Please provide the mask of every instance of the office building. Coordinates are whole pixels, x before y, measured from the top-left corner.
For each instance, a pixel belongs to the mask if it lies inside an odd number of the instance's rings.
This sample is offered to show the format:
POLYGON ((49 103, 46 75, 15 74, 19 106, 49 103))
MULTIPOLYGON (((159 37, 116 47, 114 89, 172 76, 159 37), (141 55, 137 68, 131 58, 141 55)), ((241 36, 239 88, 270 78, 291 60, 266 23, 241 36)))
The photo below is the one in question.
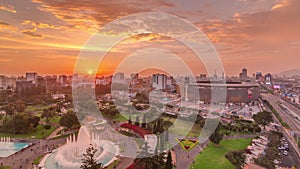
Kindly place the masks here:
POLYGON ((37 83, 38 74, 34 72, 30 72, 32 73, 26 73, 26 81, 30 81, 34 84, 38 84, 37 83))

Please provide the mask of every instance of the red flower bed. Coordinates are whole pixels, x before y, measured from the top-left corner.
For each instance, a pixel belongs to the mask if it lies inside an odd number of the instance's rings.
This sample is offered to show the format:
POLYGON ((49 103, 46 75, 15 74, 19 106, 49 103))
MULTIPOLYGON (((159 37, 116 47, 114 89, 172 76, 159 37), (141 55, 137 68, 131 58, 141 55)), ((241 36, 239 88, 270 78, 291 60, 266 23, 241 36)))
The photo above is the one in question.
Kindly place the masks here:
POLYGON ((128 167, 125 169, 146 169, 144 164, 141 164, 140 161, 137 161, 133 163, 128 167))
MULTIPOLYGON (((129 129, 138 134, 139 134, 143 139, 145 135, 148 134, 152 134, 152 133, 138 126, 126 123, 122 124, 121 123, 120 127, 129 129)), ((138 161, 136 161, 133 163, 128 167, 125 169, 146 169, 144 164, 140 163, 139 159, 138 161)))
POLYGON ((138 126, 126 123, 123 124, 121 124, 120 127, 125 128, 126 128, 133 131, 134 132, 138 134, 143 138, 144 138, 144 135, 149 134, 150 134, 152 133, 138 126))

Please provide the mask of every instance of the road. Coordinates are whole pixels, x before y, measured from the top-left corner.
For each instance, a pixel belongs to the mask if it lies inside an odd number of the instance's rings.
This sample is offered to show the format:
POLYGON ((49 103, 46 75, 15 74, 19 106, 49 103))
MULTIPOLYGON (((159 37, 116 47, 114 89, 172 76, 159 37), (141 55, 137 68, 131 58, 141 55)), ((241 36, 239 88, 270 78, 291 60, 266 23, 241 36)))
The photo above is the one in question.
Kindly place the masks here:
POLYGON ((286 122, 290 127, 290 129, 288 129, 282 126, 281 123, 280 124, 278 120, 274 115, 275 121, 276 123, 280 125, 281 130, 285 138, 287 138, 297 159, 298 163, 299 166, 300 164, 300 151, 298 147, 298 142, 297 144, 293 136, 291 136, 291 131, 299 131, 300 127, 300 126, 296 119, 285 111, 282 107, 279 106, 279 102, 280 103, 284 105, 293 111, 295 110, 295 113, 300 113, 299 110, 292 108, 290 104, 280 98, 280 97, 269 94, 261 94, 261 96, 269 102, 278 113, 284 122, 286 122))
POLYGON ((282 119, 284 121, 289 125, 291 130, 297 132, 299 132, 300 130, 300 122, 292 116, 285 111, 287 110, 281 109, 283 108, 278 105, 281 104, 285 106, 297 114, 300 115, 300 113, 299 109, 298 109, 289 103, 280 98, 280 97, 269 94, 262 94, 263 98, 264 98, 270 102, 274 109, 278 112, 282 119))

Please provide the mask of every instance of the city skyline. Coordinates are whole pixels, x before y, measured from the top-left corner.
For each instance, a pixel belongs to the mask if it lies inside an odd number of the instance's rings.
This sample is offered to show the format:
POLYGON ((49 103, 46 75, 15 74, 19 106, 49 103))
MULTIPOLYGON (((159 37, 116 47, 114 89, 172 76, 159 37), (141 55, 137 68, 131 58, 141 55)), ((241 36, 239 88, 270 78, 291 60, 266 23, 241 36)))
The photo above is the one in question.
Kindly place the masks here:
POLYGON ((129 169, 206 169, 263 168, 272 169, 283 168, 292 169, 300 167, 300 18, 300 0, 124 0, 0 0, 0 169, 28 169, 32 168, 55 169, 102 169, 106 168, 129 169))
MULTIPOLYGON (((172 75, 167 72, 159 70, 153 69, 155 70, 149 70, 138 72, 132 72, 128 73, 122 72, 118 72, 107 74, 97 74, 93 77, 105 77, 114 76, 121 73, 122 74, 124 74, 124 78, 130 78, 133 74, 137 74, 141 77, 148 77, 157 74, 163 74, 168 76, 179 77, 189 77, 184 74, 180 74, 175 76, 172 75)), ((39 76, 45 77, 50 76, 58 76, 56 77, 63 76, 70 76, 79 75, 76 73, 66 74, 62 73, 56 74, 44 74, 39 72, 31 71, 26 71, 21 74, 16 75, 0 74, 0 76, 15 77, 26 77, 26 74, 36 74, 39 76)), ((240 72, 238 72, 234 75, 226 75, 222 73, 224 72, 218 72, 220 73, 214 72, 217 73, 211 76, 210 77, 214 77, 215 75, 218 77, 225 77, 232 78, 232 77, 236 78, 240 78, 240 72)), ((262 73, 262 77, 263 76, 270 74, 269 72, 263 73, 265 72, 261 72, 247 73, 247 71, 244 78, 247 77, 255 78, 256 73, 262 73)), ((196 77, 200 77, 202 75, 209 77, 206 71, 198 74, 195 74, 196 77)), ((243 70, 245 69, 248 70, 247 68, 244 68, 240 70, 243 70)), ((82 75, 85 76, 90 76, 88 75, 82 75)))
MULTIPOLYGON (((174 14, 191 22, 204 32, 212 42, 218 53, 223 64, 226 75, 234 75, 242 68, 240 64, 248 68, 249 72, 269 72, 273 74, 300 67, 298 60, 299 48, 299 29, 300 25, 298 15, 300 4, 297 0, 266 0, 262 1, 240 0, 231 0, 227 2, 211 1, 187 2, 160 0, 149 2, 147 7, 141 7, 140 1, 124 2, 120 1, 120 5, 112 2, 56 2, 44 0, 25 0, 16 2, 3 0, 0 4, 0 39, 1 47, 0 70, 2 74, 17 75, 23 72, 39 72, 43 74, 72 74, 78 54, 90 36, 94 34, 100 28, 111 21, 129 14, 152 11, 174 14)), ((119 60, 128 54, 145 45, 140 40, 156 39, 160 43, 169 39, 148 35, 143 37, 135 37, 122 43, 115 50, 111 51, 112 62, 103 64, 99 73, 104 75, 111 74, 119 60), (124 47, 137 43, 136 47, 129 51, 124 47)))

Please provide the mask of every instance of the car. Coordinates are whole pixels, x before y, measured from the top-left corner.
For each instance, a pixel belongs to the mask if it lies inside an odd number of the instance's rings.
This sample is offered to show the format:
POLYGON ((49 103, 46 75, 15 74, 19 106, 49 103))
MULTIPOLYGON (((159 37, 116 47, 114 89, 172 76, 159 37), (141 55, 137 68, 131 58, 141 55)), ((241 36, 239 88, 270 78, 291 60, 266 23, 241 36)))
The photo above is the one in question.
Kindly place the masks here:
POLYGON ((272 162, 274 162, 274 164, 279 164, 280 162, 276 159, 272 162))
POLYGON ((287 153, 289 152, 285 151, 284 150, 283 155, 287 156, 289 154, 287 153))

